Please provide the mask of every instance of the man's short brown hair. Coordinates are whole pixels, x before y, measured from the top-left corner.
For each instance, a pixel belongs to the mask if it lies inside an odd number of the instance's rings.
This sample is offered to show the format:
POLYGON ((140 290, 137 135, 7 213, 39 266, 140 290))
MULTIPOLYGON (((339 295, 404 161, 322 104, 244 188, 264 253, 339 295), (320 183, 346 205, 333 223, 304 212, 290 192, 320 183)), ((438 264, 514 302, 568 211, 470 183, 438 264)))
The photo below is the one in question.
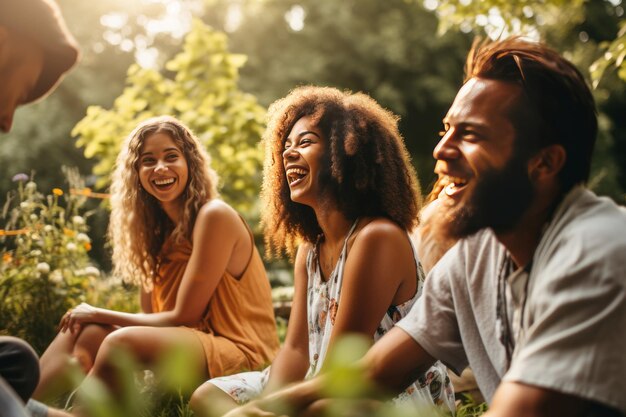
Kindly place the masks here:
POLYGON ((559 144, 564 147, 567 155, 565 164, 559 175, 563 192, 577 184, 587 182, 590 172, 591 158, 597 133, 597 119, 593 96, 583 76, 575 66, 556 52, 541 43, 526 41, 516 36, 508 39, 492 42, 475 42, 466 62, 466 80, 473 78, 493 79, 518 84, 522 89, 524 98, 511 118, 517 132, 516 147, 518 151, 531 153, 551 144, 559 144))

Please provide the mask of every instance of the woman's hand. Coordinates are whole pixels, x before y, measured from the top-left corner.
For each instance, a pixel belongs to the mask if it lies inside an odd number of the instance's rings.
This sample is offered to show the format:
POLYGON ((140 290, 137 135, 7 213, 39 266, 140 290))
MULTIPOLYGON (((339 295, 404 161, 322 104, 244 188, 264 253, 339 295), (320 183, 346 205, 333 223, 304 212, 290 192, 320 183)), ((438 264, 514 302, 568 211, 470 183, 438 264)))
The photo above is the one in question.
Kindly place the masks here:
POLYGON ((64 332, 68 330, 72 333, 79 330, 86 323, 98 323, 97 316, 99 309, 86 303, 82 303, 74 308, 67 311, 59 323, 59 331, 64 332))

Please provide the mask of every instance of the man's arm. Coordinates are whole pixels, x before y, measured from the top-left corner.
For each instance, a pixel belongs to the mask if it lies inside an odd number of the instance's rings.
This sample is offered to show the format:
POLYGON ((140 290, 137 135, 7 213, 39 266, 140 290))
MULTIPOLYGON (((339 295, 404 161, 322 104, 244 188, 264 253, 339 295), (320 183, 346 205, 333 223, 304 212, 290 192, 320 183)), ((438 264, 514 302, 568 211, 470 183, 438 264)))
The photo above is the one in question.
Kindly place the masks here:
MULTIPOLYGON (((542 417, 565 416, 571 417, 586 416, 594 406, 599 408, 600 405, 573 395, 569 395, 552 390, 516 382, 502 382, 495 393, 489 411, 483 417, 542 417)), ((606 412, 598 415, 612 415, 610 410, 605 408, 606 412)))
POLYGON ((398 327, 394 327, 369 350, 362 361, 367 378, 383 391, 395 396, 411 384, 437 360, 428 353, 408 334, 398 327))

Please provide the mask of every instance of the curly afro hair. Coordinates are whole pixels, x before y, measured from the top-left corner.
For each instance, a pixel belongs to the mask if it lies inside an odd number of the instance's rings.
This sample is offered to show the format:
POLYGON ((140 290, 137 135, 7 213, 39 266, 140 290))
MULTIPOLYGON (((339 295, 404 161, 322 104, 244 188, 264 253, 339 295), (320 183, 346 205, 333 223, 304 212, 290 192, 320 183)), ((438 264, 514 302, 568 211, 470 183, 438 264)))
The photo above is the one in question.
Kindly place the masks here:
POLYGON ((326 198, 350 220, 365 216, 386 217, 409 231, 417 224, 417 215, 421 205, 421 195, 416 173, 398 129, 398 117, 383 108, 367 94, 346 92, 327 87, 304 86, 294 89, 285 97, 276 101, 269 107, 268 126, 264 134, 265 157, 262 193, 263 205, 262 222, 268 256, 279 255, 284 252, 293 256, 300 240, 315 242, 321 231, 314 212, 310 207, 292 201, 283 165, 282 155, 286 138, 297 121, 307 115, 325 136, 328 143, 325 159, 328 165, 323 185, 326 198))

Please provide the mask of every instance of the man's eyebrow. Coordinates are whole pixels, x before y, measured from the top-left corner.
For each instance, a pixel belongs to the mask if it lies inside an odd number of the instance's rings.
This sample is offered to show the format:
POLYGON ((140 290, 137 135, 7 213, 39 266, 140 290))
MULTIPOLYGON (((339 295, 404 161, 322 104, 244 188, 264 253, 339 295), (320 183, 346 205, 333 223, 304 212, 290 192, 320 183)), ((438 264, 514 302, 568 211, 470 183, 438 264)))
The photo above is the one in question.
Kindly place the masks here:
MULTIPOLYGON (((455 128, 466 128, 471 127, 469 128, 483 129, 487 129, 489 128, 487 124, 482 122, 473 121, 469 120, 471 121, 464 121, 454 124, 455 128)), ((451 125, 450 120, 449 118, 444 118, 441 122, 445 125, 451 125)))

